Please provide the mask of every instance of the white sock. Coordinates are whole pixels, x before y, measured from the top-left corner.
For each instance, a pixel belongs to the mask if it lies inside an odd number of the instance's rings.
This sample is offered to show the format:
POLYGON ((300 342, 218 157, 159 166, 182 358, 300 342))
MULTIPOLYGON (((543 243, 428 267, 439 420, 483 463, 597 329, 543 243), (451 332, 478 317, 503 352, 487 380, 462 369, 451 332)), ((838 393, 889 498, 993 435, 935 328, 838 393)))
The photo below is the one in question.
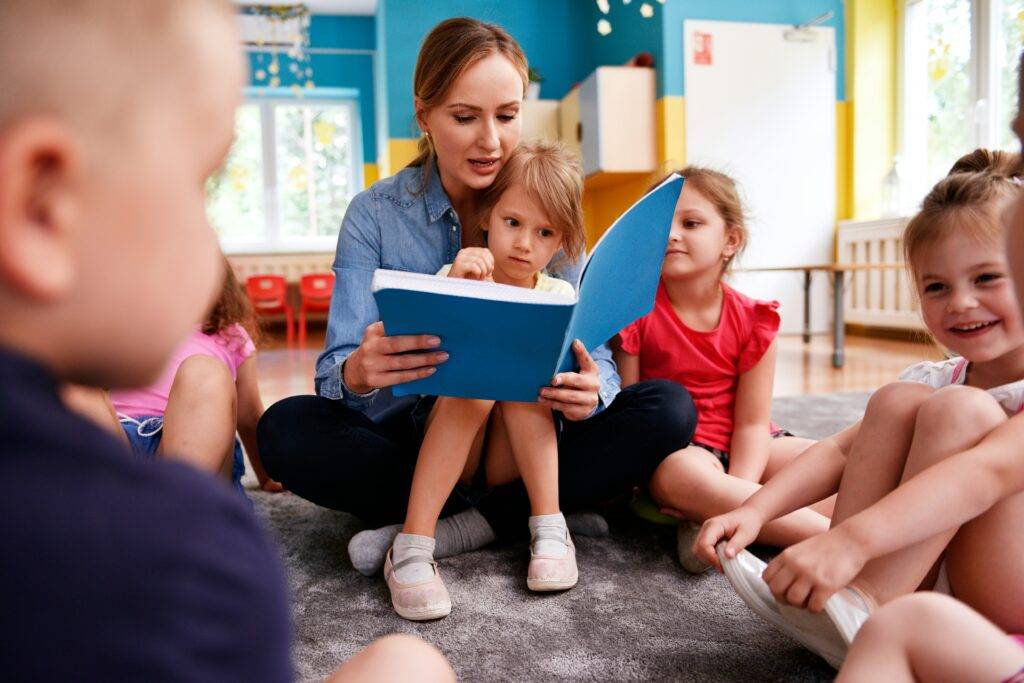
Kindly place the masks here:
MULTIPOLYGON (((411 557, 428 557, 432 560, 436 540, 432 537, 412 534, 399 533, 395 538, 392 548, 392 562, 394 566, 411 557)), ((395 571, 395 577, 400 583, 407 584, 422 582, 431 579, 434 573, 434 567, 426 561, 417 561, 401 567, 395 571)))
MULTIPOLYGON (((534 516, 529 517, 528 524, 531 535, 531 543, 536 538, 540 529, 555 529, 561 538, 565 538, 568 532, 565 518, 560 511, 554 514, 534 516)), ((569 549, 564 542, 556 540, 540 539, 533 543, 533 550, 535 554, 553 557, 563 557, 569 549)))

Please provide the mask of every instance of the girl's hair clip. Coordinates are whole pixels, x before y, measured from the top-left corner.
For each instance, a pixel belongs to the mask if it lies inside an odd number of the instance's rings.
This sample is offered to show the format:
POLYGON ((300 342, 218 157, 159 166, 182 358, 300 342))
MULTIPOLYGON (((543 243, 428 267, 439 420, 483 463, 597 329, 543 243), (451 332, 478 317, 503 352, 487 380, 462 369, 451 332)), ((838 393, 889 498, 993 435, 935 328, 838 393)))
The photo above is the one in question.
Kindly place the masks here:
POLYGON ((1024 181, 1020 176, 1016 176, 1009 177, 1010 182, 1017 186, 1024 185, 1024 181))

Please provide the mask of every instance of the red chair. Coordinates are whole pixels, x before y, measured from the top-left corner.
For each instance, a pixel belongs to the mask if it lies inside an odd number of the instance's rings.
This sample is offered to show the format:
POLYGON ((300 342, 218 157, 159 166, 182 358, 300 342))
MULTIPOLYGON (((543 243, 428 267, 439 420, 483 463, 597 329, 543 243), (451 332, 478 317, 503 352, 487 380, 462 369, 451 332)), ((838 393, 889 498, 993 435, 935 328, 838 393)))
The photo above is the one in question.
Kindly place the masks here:
POLYGON ((301 347, 305 346, 307 329, 306 322, 306 312, 329 312, 331 297, 335 282, 335 275, 331 273, 315 273, 305 275, 300 278, 299 288, 301 300, 299 315, 298 331, 299 343, 301 347))
POLYGON ((287 300, 287 283, 284 277, 276 275, 256 275, 249 277, 246 281, 246 291, 252 303, 257 316, 282 313, 285 315, 287 344, 291 346, 293 342, 293 310, 287 300))

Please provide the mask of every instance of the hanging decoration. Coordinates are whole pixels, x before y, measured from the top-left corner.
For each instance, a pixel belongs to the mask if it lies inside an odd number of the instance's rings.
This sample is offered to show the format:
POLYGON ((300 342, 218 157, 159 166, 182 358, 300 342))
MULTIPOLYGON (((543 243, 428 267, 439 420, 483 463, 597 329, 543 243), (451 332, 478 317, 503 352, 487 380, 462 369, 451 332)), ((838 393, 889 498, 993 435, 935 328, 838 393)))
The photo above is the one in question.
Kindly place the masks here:
POLYGON ((286 77, 283 68, 287 69, 287 80, 291 82, 290 88, 298 96, 302 97, 302 90, 315 88, 309 50, 309 32, 311 13, 305 4, 277 4, 273 5, 242 5, 240 9, 242 15, 257 18, 259 29, 256 35, 245 40, 245 44, 256 50, 256 63, 253 72, 254 84, 274 88, 281 87, 286 77), (283 53, 287 59, 281 58, 283 53))
MULTIPOLYGON (((605 36, 609 35, 612 31, 612 25, 610 21, 607 17, 610 13, 612 0, 595 0, 599 11, 604 16, 599 19, 597 23, 597 31, 600 35, 605 36)), ((655 11, 655 7, 649 2, 643 2, 639 4, 639 13, 642 18, 649 19, 653 18, 655 11)), ((631 6, 632 0, 621 0, 623 6, 631 6)), ((656 0, 659 4, 664 5, 667 0, 656 0)))

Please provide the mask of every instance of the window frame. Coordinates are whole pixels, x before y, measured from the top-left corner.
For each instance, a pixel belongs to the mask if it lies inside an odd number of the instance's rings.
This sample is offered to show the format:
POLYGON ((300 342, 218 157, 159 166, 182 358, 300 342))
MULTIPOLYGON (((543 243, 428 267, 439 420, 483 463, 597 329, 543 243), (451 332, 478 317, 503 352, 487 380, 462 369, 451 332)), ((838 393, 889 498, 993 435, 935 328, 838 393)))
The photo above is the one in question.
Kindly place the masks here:
MULTIPOLYGON (((927 82, 921 89, 907 75, 921 69, 920 59, 927 59, 927 44, 917 32, 922 26, 916 25, 912 17, 915 12, 924 11, 925 0, 904 0, 899 18, 898 47, 897 153, 902 160, 904 189, 901 199, 903 212, 913 212, 928 190, 927 125, 921 125, 927 118, 927 82)), ((999 149, 1001 134, 999 103, 999 73, 995 67, 998 62, 996 52, 1000 42, 1002 0, 968 0, 971 8, 971 53, 968 71, 970 78, 968 117, 972 120, 969 141, 970 148, 984 147, 999 149)))
POLYGON ((335 251, 338 235, 306 238, 284 237, 280 191, 277 181, 277 135, 275 109, 280 106, 300 106, 304 104, 317 104, 348 109, 351 123, 350 177, 356 193, 364 186, 363 155, 359 91, 351 88, 319 88, 302 91, 302 97, 298 96, 289 88, 247 87, 244 91, 242 105, 257 105, 259 109, 261 137, 264 229, 262 240, 219 240, 222 251, 229 255, 283 253, 326 253, 335 251))

